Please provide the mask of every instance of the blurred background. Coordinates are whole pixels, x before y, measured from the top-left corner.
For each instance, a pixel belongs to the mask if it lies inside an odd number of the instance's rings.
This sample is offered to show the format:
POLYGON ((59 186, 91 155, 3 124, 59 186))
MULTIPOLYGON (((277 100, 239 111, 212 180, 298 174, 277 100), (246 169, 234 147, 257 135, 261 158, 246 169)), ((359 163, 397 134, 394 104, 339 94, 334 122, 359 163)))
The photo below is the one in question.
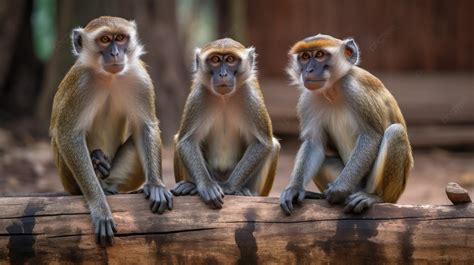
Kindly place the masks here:
POLYGON ((399 202, 409 204, 448 203, 443 189, 449 181, 459 182, 474 195, 474 49, 473 24, 474 0, 421 0, 415 1, 363 0, 357 1, 289 0, 134 0, 101 1, 89 0, 16 0, 0 1, 0 194, 63 191, 53 161, 47 131, 49 124, 52 99, 59 83, 74 61, 71 51, 69 35, 74 27, 86 25, 89 20, 101 15, 113 15, 135 20, 147 52, 143 59, 150 67, 150 73, 157 90, 157 109, 164 141, 164 177, 169 188, 173 185, 171 136, 176 132, 190 83, 190 70, 193 48, 218 38, 231 37, 248 46, 255 46, 258 54, 259 75, 267 106, 273 121, 275 135, 281 140, 282 148, 276 179, 271 196, 278 196, 287 183, 298 146, 298 123, 295 110, 298 94, 296 88, 289 86, 285 70, 288 47, 302 38, 320 33, 332 35, 339 38, 354 37, 360 46, 362 59, 361 66, 378 76, 397 99, 408 124, 409 134, 414 150, 415 164, 406 189, 399 202))

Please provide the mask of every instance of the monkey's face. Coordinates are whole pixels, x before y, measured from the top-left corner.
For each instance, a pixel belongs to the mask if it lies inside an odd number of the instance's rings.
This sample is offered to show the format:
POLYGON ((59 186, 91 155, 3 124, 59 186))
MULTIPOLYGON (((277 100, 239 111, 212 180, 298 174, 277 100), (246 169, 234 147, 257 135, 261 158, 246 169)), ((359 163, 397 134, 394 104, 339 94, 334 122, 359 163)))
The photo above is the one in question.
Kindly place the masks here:
POLYGON ((137 35, 137 28, 134 21, 128 21, 122 18, 116 17, 100 17, 93 20, 84 28, 74 28, 71 35, 73 49, 73 53, 78 56, 78 60, 81 64, 86 65, 95 70, 101 73, 115 74, 124 73, 128 67, 136 63, 139 58, 143 53, 143 46, 139 43, 137 35))
POLYGON ((310 90, 316 90, 324 87, 330 76, 329 71, 329 67, 330 55, 327 51, 320 49, 316 50, 299 52, 297 59, 301 72, 301 82, 303 83, 304 87, 310 90))
POLYGON ((205 62, 206 63, 206 67, 209 71, 211 88, 214 92, 220 95, 225 95, 230 93, 235 90, 236 81, 236 77, 241 61, 239 57, 234 54, 230 53, 222 54, 217 53, 213 53, 208 56, 205 62))
POLYGON ((350 38, 342 40, 337 39, 331 36, 322 34, 309 37, 295 43, 289 52, 289 64, 286 71, 289 75, 293 85, 297 85, 301 88, 315 91, 321 91, 334 85, 339 79, 348 74, 351 68, 359 63, 359 52, 358 47, 354 40, 350 38))
POLYGON ((116 32, 103 32, 94 40, 99 50, 102 60, 101 59, 103 69, 108 72, 114 74, 121 72, 125 68, 126 60, 126 51, 128 47, 129 40, 129 36, 124 33, 116 32))

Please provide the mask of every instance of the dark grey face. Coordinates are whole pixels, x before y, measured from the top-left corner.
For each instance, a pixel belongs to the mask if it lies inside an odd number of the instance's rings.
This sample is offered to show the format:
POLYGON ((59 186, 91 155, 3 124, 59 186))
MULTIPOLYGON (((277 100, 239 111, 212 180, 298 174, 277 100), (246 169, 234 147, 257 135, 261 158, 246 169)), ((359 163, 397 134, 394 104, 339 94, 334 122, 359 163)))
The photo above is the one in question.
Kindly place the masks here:
POLYGON ((120 72, 124 69, 125 65, 126 52, 128 45, 129 41, 129 37, 127 35, 120 33, 106 33, 100 35, 95 41, 100 49, 100 53, 103 58, 103 66, 106 71, 114 74, 120 72))
POLYGON ((228 94, 234 90, 235 83, 237 71, 239 66, 242 60, 233 54, 211 54, 206 61, 207 66, 210 71, 212 88, 216 92, 222 95, 228 94))
POLYGON ((323 50, 316 50, 312 51, 305 51, 298 54, 298 62, 300 66, 302 78, 305 87, 310 90, 315 90, 323 87, 329 77, 329 66, 330 54, 323 50))

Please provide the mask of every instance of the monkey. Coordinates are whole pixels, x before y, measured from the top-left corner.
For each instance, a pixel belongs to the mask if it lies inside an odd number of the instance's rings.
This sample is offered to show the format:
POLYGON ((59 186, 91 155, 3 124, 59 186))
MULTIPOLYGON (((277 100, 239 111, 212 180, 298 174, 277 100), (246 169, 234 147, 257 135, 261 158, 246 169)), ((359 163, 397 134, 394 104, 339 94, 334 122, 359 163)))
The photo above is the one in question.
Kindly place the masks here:
POLYGON ((180 126, 175 138, 174 168, 177 185, 171 191, 176 196, 198 194, 204 202, 212 208, 222 208, 224 195, 232 195, 251 196, 256 195, 267 196, 273 184, 280 147, 278 140, 273 136, 271 120, 267 111, 256 74, 256 55, 254 47, 246 48, 241 43, 229 38, 224 38, 209 43, 202 48, 196 48, 193 70, 194 74, 191 89, 186 102, 180 126))
POLYGON ((304 188, 311 178, 322 193, 312 194, 312 198, 324 198, 331 204, 345 203, 344 213, 361 213, 375 203, 386 202, 395 203, 403 192, 409 172, 413 166, 413 159, 404 118, 394 97, 378 78, 358 66, 360 55, 358 46, 352 38, 341 40, 328 35, 319 34, 295 43, 289 52, 289 62, 287 70, 293 85, 297 86, 301 91, 297 107, 300 124, 300 136, 302 143, 297 154, 294 167, 287 186, 280 196, 280 206, 287 215, 291 214, 294 203, 301 204, 307 195, 304 188))
POLYGON ((71 34, 73 52, 77 57, 76 61, 59 85, 53 101, 50 129, 51 142, 59 175, 65 190, 72 195, 83 195, 89 207, 97 242, 102 246, 112 245, 117 231, 105 194, 136 191, 141 188, 150 202, 151 211, 162 214, 166 209, 172 210, 172 195, 166 188, 162 179, 161 152, 162 145, 158 121, 155 113, 154 92, 152 81, 140 56, 144 53, 144 48, 138 39, 136 22, 117 17, 103 16, 90 21, 85 28, 74 28, 71 34))

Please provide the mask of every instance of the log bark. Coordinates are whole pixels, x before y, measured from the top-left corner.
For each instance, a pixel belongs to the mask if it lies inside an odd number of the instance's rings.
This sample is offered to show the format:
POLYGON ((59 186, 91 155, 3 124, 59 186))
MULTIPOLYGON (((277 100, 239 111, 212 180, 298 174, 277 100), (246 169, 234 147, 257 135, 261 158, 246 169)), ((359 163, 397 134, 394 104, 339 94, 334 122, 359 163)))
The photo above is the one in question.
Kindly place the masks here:
POLYGON ((419 206, 383 204, 377 205, 362 215, 347 215, 342 213, 342 207, 328 205, 324 200, 307 200, 302 207, 297 207, 292 216, 285 216, 282 212, 277 198, 226 196, 223 210, 211 210, 197 197, 175 197, 175 209, 162 215, 152 215, 142 194, 131 195, 116 195, 107 197, 119 228, 114 247, 102 248, 96 245, 88 210, 82 197, 78 196, 58 197, 20 197, 0 198, 0 263, 22 264, 93 263, 128 264, 181 264, 185 263, 200 264, 304 264, 312 263, 351 264, 385 264, 389 263, 406 264, 423 262, 446 263, 474 263, 474 204, 450 206, 423 205, 419 206))

